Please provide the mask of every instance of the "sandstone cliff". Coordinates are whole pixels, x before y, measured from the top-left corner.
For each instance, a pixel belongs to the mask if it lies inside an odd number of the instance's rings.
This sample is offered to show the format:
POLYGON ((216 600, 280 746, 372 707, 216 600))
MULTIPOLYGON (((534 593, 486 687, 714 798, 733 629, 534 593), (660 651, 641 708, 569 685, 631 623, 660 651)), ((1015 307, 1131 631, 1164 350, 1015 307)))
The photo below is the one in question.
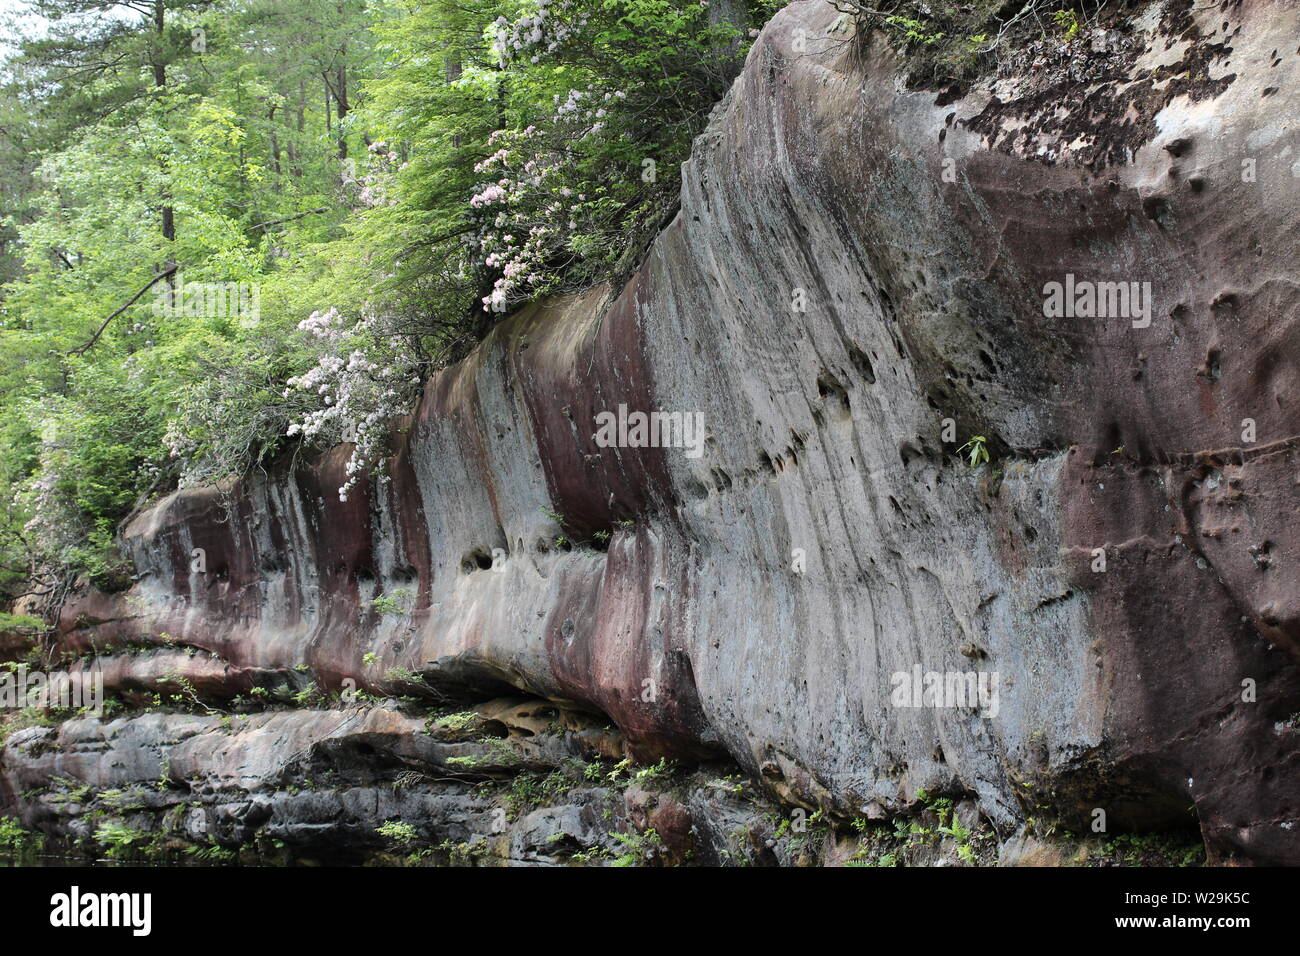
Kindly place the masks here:
MULTIPOLYGON (((493 774, 492 749, 429 733, 422 719, 383 705, 319 706, 307 689, 495 703, 478 714, 536 762, 550 740, 574 753, 737 765, 780 814, 798 806, 838 821, 883 819, 918 808, 917 791, 950 796, 1003 838, 1044 815, 1083 831, 1102 808, 1112 831, 1199 827, 1212 859, 1300 864, 1300 324, 1296 272, 1300 160, 1297 8, 1291 3, 1150 4, 1125 11, 1111 30, 966 90, 908 89, 897 53, 821 0, 802 0, 769 23, 685 168, 680 212, 627 284, 530 307, 502 322, 466 360, 437 374, 395 440, 387 477, 340 501, 344 448, 218 489, 177 492, 136 517, 124 533, 139 576, 127 593, 79 592, 63 610, 60 649, 98 655, 112 692, 150 694, 178 674, 201 701, 304 700, 237 723, 203 714, 129 713, 16 732, 3 749, 0 800, 34 826, 76 834, 78 823, 50 780, 76 780, 96 792, 170 778, 172 792, 133 809, 158 823, 178 807, 189 839, 239 845, 261 830, 311 846, 400 818, 468 844, 490 832, 493 803, 461 785, 493 774), (596 416, 617 408, 703 414, 703 450, 598 445, 596 416), (996 674, 997 708, 897 707, 892 675, 922 671, 996 674), (1138 283, 1127 313, 1053 315, 1043 289, 1050 283, 1138 283), (992 461, 972 469, 956 448, 983 435, 992 461), (542 706, 536 726, 516 714, 542 706)), ((659 833, 696 834, 700 859, 724 862, 729 790, 707 774, 657 818, 659 833)), ((590 847, 608 830, 581 798, 538 812, 573 817, 545 832, 590 847)), ((551 857, 517 824, 501 857, 551 857)))

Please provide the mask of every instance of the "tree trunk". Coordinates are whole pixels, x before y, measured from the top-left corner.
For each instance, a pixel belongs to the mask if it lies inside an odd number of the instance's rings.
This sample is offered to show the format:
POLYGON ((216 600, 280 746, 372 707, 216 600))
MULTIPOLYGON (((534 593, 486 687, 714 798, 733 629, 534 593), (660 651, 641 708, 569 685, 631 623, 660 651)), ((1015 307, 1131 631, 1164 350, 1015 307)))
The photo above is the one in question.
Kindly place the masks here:
POLYGON ((281 171, 281 150, 278 136, 276 132, 275 115, 278 107, 273 103, 268 110, 268 126, 271 154, 271 166, 276 176, 273 186, 273 191, 280 192, 279 178, 281 171))
POLYGON ((303 170, 299 158, 297 145, 305 130, 305 116, 306 100, 305 79, 300 76, 296 112, 296 130, 299 135, 295 138, 290 136, 289 156, 292 167, 292 174, 299 179, 303 176, 303 170))
MULTIPOLYGON (((175 258, 171 244, 176 240, 175 214, 169 188, 165 185, 167 173, 167 160, 163 159, 164 186, 162 193, 161 227, 163 236, 168 244, 164 265, 164 271, 170 270, 163 280, 168 288, 168 294, 174 308, 178 303, 174 300, 180 291, 177 287, 175 275, 175 258)), ((153 13, 153 21, 156 39, 153 63, 153 71, 155 87, 160 90, 166 87, 166 65, 164 49, 165 41, 165 0, 154 0, 153 13)))
POLYGON ((347 90, 347 75, 345 66, 340 66, 336 72, 336 83, 335 96, 337 109, 338 147, 338 154, 340 159, 346 159, 348 154, 344 121, 349 111, 349 104, 347 90))

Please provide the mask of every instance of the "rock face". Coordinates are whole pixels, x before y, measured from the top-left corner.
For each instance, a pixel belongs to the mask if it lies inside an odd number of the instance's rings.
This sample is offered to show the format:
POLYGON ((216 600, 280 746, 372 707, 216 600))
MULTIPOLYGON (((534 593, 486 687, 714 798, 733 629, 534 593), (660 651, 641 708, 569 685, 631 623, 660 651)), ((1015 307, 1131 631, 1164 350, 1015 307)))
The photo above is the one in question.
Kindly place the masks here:
MULTIPOLYGON (((846 818, 906 812, 919 790, 969 798, 1001 833, 1048 812, 1084 828, 1103 810, 1110 829, 1197 826, 1215 860, 1300 864, 1300 313, 1296 288, 1300 157, 1295 6, 1246 1, 1221 11, 1172 1, 1131 11, 1086 52, 960 91, 906 90, 896 55, 820 0, 803 0, 769 23, 684 169, 681 210, 627 284, 530 307, 501 323, 468 359, 439 373, 395 439, 387 477, 340 501, 346 448, 220 489, 178 492, 134 519, 124 535, 140 577, 127 594, 81 593, 66 606, 60 641, 74 652, 167 639, 205 653, 188 659, 212 694, 278 681, 401 695, 418 685, 482 700, 518 692, 610 718, 635 758, 733 759, 779 800, 846 818), (607 447, 597 440, 602 413, 620 409, 702 416, 702 438, 675 432, 678 447, 607 447), (995 695, 960 706, 905 706, 914 673, 967 674, 995 695), (979 434, 992 461, 972 469, 956 449, 979 434)), ((256 716, 282 730, 237 759, 206 717, 156 716, 65 724, 52 751, 84 739, 146 749, 149 734, 186 738, 172 757, 200 776, 227 773, 336 736, 344 722, 379 718, 314 711, 256 716)), ((99 782, 102 749, 71 767, 15 737, 4 751, 3 797, 31 818, 21 794, 50 773, 99 782)), ((126 666, 110 687, 145 679, 126 666)))

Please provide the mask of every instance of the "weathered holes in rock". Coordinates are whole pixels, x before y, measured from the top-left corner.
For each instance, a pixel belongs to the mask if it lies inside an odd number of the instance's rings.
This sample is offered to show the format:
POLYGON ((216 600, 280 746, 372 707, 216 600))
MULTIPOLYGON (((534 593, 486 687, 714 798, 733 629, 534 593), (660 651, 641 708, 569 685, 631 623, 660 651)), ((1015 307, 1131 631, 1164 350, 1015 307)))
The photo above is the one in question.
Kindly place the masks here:
POLYGON ((395 772, 406 769, 406 765, 385 745, 383 736, 377 738, 379 746, 364 739, 347 739, 339 741, 322 741, 313 746, 309 755, 298 771, 307 776, 314 776, 338 774, 345 782, 369 784, 391 778, 395 772))
POLYGON ((817 379, 818 394, 828 412, 834 420, 843 421, 851 418, 851 408, 847 390, 838 379, 830 371, 822 370, 817 379))
POLYGON ((561 830, 547 839, 543 845, 534 846, 533 849, 541 855, 559 860, 568 858, 579 852, 585 851, 589 848, 577 837, 561 830), (544 854, 541 852, 544 845, 544 854))
POLYGON ((714 467, 710 471, 715 487, 718 492, 722 492, 730 490, 733 485, 733 480, 727 471, 720 468, 714 467))
POLYGON ((597 528, 581 543, 597 553, 603 553, 607 552, 615 534, 615 528, 611 526, 597 528))
POLYGON ((394 565, 389 577, 394 581, 400 584, 413 584, 418 578, 418 571, 413 565, 407 564, 394 565))
POLYGON ((1024 525, 1022 528, 1023 535, 1027 541, 1032 543, 1037 539, 1038 535, 1037 529, 1028 525, 1024 525))
POLYGON ((1247 550, 1250 555, 1257 569, 1261 571, 1269 570, 1271 566, 1271 558, 1270 553, 1272 549, 1272 543, 1268 540, 1264 540, 1261 544, 1249 547, 1247 550))
MULTIPOLYGON (((896 356, 897 358, 902 359, 904 355, 904 349, 898 337, 891 330, 889 333, 890 340, 895 350, 896 356)), ((894 369, 895 374, 897 374, 897 369, 894 369)))
POLYGON ((1111 453, 1124 445, 1119 424, 1111 421, 1106 427, 1103 433, 1102 447, 1097 448, 1093 457, 1093 467, 1100 467, 1104 465, 1116 463, 1111 453))
POLYGON ((1177 138, 1168 143, 1164 148, 1175 158, 1180 157, 1190 151, 1192 143, 1190 139, 1186 138, 1177 138))
POLYGON ((707 499, 709 492, 708 486, 693 475, 686 480, 685 487, 686 494, 691 498, 697 500, 707 499))
POLYGON ((899 447, 900 458, 905 471, 913 460, 924 457, 924 452, 915 445, 909 442, 903 442, 899 447))
POLYGON ((463 573, 469 574, 479 570, 491 570, 493 563, 493 555, 484 548, 477 548, 464 555, 461 560, 461 568, 463 573))
POLYGON ((1156 223, 1158 227, 1166 231, 1172 230, 1176 224, 1172 206, 1166 198, 1157 196, 1151 196, 1143 200, 1143 210, 1148 219, 1156 223))
POLYGON ((1222 363, 1221 352, 1217 349, 1210 349, 1207 353, 1204 365, 1199 374, 1207 378, 1210 382, 1215 383, 1220 382, 1222 375, 1222 363))
POLYGON ((1070 600, 1074 595, 1073 589, 1066 589, 1063 593, 1046 597, 1038 602, 1037 607, 1039 608, 1070 600))
POLYGON ((1261 98, 1264 98, 1274 94, 1278 91, 1278 87, 1272 86, 1267 87, 1262 91, 1261 98))
POLYGON ((764 450, 760 450, 758 455, 760 468, 765 471, 770 475, 775 476, 782 468, 779 464, 780 460, 779 457, 775 460, 764 450))
POLYGON ((1235 293, 1224 291, 1219 294, 1211 303, 1211 311, 1217 317, 1225 317, 1235 312, 1238 306, 1238 298, 1235 293))
POLYGON ((510 727, 498 720, 484 718, 472 728, 474 737, 501 739, 507 739, 511 734, 510 727))
POLYGON ((875 384, 876 380, 873 364, 864 351, 854 344, 849 350, 849 358, 860 376, 869 384, 875 384))

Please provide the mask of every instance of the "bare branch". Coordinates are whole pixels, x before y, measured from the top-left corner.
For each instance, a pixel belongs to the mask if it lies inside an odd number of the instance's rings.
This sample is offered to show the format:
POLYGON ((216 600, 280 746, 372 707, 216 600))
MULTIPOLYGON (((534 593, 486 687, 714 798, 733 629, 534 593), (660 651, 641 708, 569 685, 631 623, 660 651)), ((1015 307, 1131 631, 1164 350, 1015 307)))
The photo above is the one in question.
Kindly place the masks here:
POLYGON ((272 220, 258 224, 251 228, 255 231, 260 230, 268 227, 293 221, 303 218, 309 215, 324 213, 329 211, 329 207, 322 206, 312 209, 287 217, 272 220))
POLYGON ((111 322, 125 311, 158 282, 173 275, 179 267, 176 265, 172 265, 157 275, 107 318, 87 342, 80 346, 71 350, 67 354, 83 355, 93 347, 111 322))

